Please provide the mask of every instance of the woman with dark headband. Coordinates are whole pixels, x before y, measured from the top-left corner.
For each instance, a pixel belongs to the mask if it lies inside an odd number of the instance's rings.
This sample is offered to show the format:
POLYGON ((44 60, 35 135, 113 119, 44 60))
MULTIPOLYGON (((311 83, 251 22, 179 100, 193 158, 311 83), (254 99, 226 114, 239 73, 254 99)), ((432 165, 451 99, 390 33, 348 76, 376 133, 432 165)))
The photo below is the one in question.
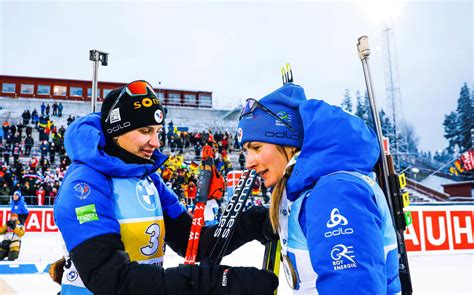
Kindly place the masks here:
MULTIPOLYGON (((90 294, 83 286, 80 280, 93 294, 272 294, 278 283, 276 276, 272 273, 254 268, 242 267, 183 265, 173 268, 163 269, 162 265, 166 244, 183 257, 186 251, 192 219, 174 192, 167 187, 156 171, 164 162, 167 157, 160 153, 158 136, 163 126, 164 118, 163 108, 151 86, 146 81, 136 81, 108 93, 102 106, 101 113, 93 113, 75 121, 68 129, 65 136, 65 147, 72 161, 56 199, 54 207, 55 218, 73 264, 67 260, 62 281, 62 294, 90 294)), ((263 228, 269 212, 257 207, 244 213, 230 245, 229 253, 249 241, 256 239, 263 243, 268 241, 263 228)), ((206 256, 214 244, 214 227, 202 228, 198 259, 206 256)))
POLYGON ((286 276, 295 294, 400 294, 400 283, 398 275, 398 256, 396 238, 389 210, 383 193, 370 174, 380 154, 376 134, 359 118, 323 101, 314 99, 307 100, 303 88, 292 83, 287 84, 259 100, 249 99, 241 112, 238 133, 239 141, 246 151, 247 169, 255 169, 263 179, 266 188, 273 188, 270 207, 270 218, 274 230, 279 233, 286 276))

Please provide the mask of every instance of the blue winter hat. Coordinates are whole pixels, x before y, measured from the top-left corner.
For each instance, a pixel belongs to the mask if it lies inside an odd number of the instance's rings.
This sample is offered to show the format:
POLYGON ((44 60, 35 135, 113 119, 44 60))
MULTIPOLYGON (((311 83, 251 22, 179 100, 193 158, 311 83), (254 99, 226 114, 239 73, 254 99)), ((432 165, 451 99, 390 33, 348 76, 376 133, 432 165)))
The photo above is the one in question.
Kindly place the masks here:
POLYGON ((240 145, 245 143, 254 141, 270 143, 283 146, 290 146, 300 148, 302 147, 304 135, 302 120, 299 111, 299 105, 306 100, 304 90, 301 86, 289 83, 257 101, 250 99, 247 102, 242 111, 237 134, 240 145))

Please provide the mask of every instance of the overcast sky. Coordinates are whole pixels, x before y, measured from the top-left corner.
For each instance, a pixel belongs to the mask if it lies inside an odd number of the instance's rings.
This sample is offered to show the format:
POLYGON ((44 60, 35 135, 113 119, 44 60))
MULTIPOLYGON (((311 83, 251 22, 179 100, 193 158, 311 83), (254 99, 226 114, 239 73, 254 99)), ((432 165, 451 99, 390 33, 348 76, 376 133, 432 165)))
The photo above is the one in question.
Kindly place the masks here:
MULTIPOLYGON (((346 88, 350 89, 353 96, 356 90, 365 91, 364 78, 356 47, 358 37, 368 35, 372 53, 370 63, 378 106, 385 108, 385 90, 382 42, 383 23, 378 20, 377 13, 367 1, 281 1, 277 2, 265 1, 231 2, 227 1, 150 2, 120 1, 0 1, 0 74, 77 79, 92 79, 92 62, 88 60, 89 49, 98 49, 109 53, 109 66, 99 68, 99 81, 123 82, 144 78, 156 87, 160 81, 161 87, 213 91, 214 104, 218 107, 236 106, 247 97, 260 97, 281 86, 280 68, 287 62, 291 62, 296 82, 304 87, 308 97, 322 99, 339 106, 346 88)), ((416 134, 420 137, 420 149, 434 151, 446 147, 442 124, 445 114, 455 110, 460 89, 465 81, 471 89, 474 81, 473 46, 473 5, 471 0, 447 1, 420 1, 401 1, 399 17, 391 24, 395 36, 398 70, 404 119, 415 127, 416 134)))

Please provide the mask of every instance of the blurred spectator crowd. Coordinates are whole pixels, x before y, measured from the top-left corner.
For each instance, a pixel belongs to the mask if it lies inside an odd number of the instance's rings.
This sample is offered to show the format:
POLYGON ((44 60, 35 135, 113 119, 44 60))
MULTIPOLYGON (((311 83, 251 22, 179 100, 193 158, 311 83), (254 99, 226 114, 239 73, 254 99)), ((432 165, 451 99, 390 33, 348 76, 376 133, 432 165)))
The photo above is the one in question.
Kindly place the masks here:
MULTIPOLYGON (((63 107, 61 103, 55 103, 51 105, 43 103, 39 106, 40 113, 36 109, 24 111, 20 119, 3 121, 0 133, 0 205, 6 205, 10 203, 11 197, 15 191, 20 191, 28 205, 52 205, 68 167, 71 162, 67 155, 64 145, 64 136, 67 127, 74 121, 75 117, 68 116, 66 125, 57 126, 54 120, 63 116, 63 107)), ((245 162, 245 156, 240 150, 236 137, 230 133, 218 130, 214 132, 210 130, 199 132, 188 132, 186 128, 178 128, 170 121, 160 135, 161 151, 169 155, 169 159, 158 171, 167 185, 175 191, 185 205, 192 206, 197 192, 197 182, 202 150, 205 145, 209 145, 214 149, 216 166, 223 176, 234 169, 230 157, 232 153, 236 154, 233 160, 237 165, 236 169, 242 169, 245 162)))

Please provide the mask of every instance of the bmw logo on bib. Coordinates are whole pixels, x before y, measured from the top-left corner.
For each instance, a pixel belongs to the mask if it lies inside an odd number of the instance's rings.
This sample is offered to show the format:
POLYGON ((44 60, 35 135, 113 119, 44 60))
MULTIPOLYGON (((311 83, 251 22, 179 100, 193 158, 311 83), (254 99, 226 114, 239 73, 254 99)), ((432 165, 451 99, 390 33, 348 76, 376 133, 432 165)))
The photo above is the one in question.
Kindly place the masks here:
POLYGON ((146 180, 142 180, 137 183, 136 188, 136 193, 138 200, 140 204, 144 209, 149 211, 153 211, 157 209, 159 205, 155 191, 154 187, 146 180))
POLYGON ((66 277, 68 281, 72 282, 76 280, 78 277, 78 273, 75 271, 71 271, 69 272, 68 272, 66 277))

